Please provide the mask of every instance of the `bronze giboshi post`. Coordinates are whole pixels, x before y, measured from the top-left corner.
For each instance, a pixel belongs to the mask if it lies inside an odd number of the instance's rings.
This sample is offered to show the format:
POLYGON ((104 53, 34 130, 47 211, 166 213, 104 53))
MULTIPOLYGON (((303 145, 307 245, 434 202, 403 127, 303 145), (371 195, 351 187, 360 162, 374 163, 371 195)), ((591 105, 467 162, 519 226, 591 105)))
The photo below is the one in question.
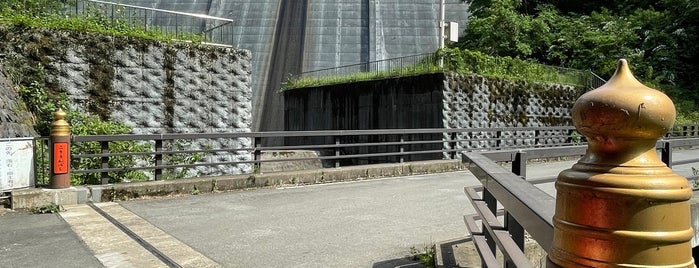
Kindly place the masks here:
POLYGON ((581 96, 576 102, 572 110, 574 126, 587 138, 589 144, 586 155, 571 168, 560 173, 556 184, 557 194, 554 221, 554 240, 548 256, 550 267, 694 267, 691 251, 690 241, 694 233, 690 224, 690 200, 692 191, 687 179, 674 173, 659 158, 656 151, 656 140, 672 128, 675 118, 675 109, 673 103, 665 94, 645 86, 635 79, 625 60, 620 60, 615 74, 606 84, 581 96))
POLYGON ((54 122, 51 123, 50 128, 50 140, 49 144, 50 164, 50 171, 49 188, 55 189, 70 188, 70 127, 66 120, 66 113, 61 109, 60 109, 54 113, 54 122))

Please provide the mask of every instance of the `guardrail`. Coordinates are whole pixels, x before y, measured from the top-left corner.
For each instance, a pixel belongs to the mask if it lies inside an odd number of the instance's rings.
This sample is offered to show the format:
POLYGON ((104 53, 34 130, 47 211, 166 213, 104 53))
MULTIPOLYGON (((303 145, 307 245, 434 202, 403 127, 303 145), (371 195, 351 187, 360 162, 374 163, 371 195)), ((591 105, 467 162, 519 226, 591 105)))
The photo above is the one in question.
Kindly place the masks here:
POLYGON ((590 79, 591 79, 589 83, 590 88, 593 89, 597 88, 605 84, 607 81, 596 74, 594 73, 591 70, 589 71, 590 75, 590 79))
POLYGON ((172 35, 176 38, 181 38, 185 35, 198 35, 204 37, 207 42, 228 45, 232 45, 233 29, 233 24, 234 20, 202 14, 197 14, 167 10, 96 0, 76 0, 75 4, 67 7, 66 11, 70 14, 80 16, 102 16, 112 24, 119 23, 124 23, 129 26, 146 30, 160 31, 164 33, 172 35))
MULTIPOLYGON (((481 257, 483 267, 499 267, 503 266, 495 257, 499 251, 504 257, 504 267, 531 267, 531 262, 524 256, 524 236, 525 230, 546 251, 550 250, 553 239, 553 219, 556 203, 554 198, 534 185, 540 183, 553 182, 555 177, 527 180, 526 165, 528 159, 565 157, 579 157, 585 154, 587 146, 571 146, 560 148, 547 148, 525 149, 512 151, 468 152, 463 154, 463 161, 468 164, 468 168, 481 182, 482 186, 466 187, 464 191, 478 214, 464 216, 464 222, 481 257), (501 165, 506 162, 511 163, 511 170, 507 170, 501 165), (497 215, 503 215, 504 223, 498 219, 497 215), (497 210, 499 204, 503 208, 497 210), (476 223, 480 220, 481 224, 476 223)), ((656 147, 660 152, 661 158, 668 166, 695 163, 699 162, 699 157, 677 161, 672 161, 672 148, 699 146, 699 138, 680 138, 657 141, 656 147)), ((694 131, 698 130, 696 124, 689 128, 694 131)), ((692 176, 689 180, 698 180, 699 176, 692 176)), ((681 130, 686 129, 682 125, 681 130)))
MULTIPOLYGON (((449 67, 443 67, 442 60, 438 53, 425 53, 420 54, 381 60, 340 66, 309 71, 303 72, 297 75, 290 77, 289 81, 294 81, 303 78, 324 78, 323 84, 329 84, 342 82, 367 80, 371 79, 428 73, 443 71, 451 68, 449 67)), ((606 81, 590 71, 586 71, 575 69, 540 64, 541 67, 548 71, 541 75, 540 81, 549 82, 568 83, 582 85, 586 85, 592 88, 595 88, 605 83, 606 81)), ((470 67, 477 73, 499 72, 508 72, 511 63, 501 58, 493 58, 495 66, 499 66, 502 70, 483 69, 476 64, 470 67)))
MULTIPOLYGON (((461 152, 474 151, 571 146, 585 144, 585 138, 576 133, 571 125, 565 127, 448 129, 395 129, 361 130, 295 131, 265 132, 173 134, 73 136, 71 142, 73 150, 71 168, 73 174, 87 174, 98 177, 97 183, 108 183, 127 172, 145 172, 147 179, 154 180, 168 179, 163 175, 175 171, 181 172, 180 177, 187 177, 181 170, 202 167, 233 167, 245 173, 258 172, 263 164, 275 162, 317 160, 323 161, 325 167, 335 167, 360 164, 385 163, 447 158, 456 159, 461 152), (308 150, 320 152, 320 156, 316 158, 261 159, 262 153, 282 150, 308 150), (284 137, 285 146, 262 146, 264 139, 278 139, 284 137), (138 146, 139 151, 128 151, 138 146)), ((37 185, 46 184, 48 175, 48 137, 37 138, 35 149, 36 164, 35 173, 37 185)), ((699 136, 699 125, 680 126, 667 137, 699 136)))
POLYGON ((360 79, 364 79, 381 75, 388 76, 394 76, 412 74, 416 73, 416 69, 425 72, 434 72, 442 70, 439 66, 439 58, 433 53, 420 54, 387 59, 341 66, 321 69, 303 72, 292 78, 312 77, 317 78, 321 77, 353 75, 360 79))

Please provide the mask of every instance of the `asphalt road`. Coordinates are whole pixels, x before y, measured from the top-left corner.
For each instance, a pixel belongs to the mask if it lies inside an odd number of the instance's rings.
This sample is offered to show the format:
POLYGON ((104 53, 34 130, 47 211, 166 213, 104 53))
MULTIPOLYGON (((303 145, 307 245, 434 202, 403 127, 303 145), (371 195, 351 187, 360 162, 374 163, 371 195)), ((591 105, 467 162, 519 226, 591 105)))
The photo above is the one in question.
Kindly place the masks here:
POLYGON ((102 265, 80 240, 65 221, 57 214, 51 214, 33 215, 25 213, 9 213, 4 215, 0 214, 0 267, 12 268, 29 267, 101 267, 102 265))
POLYGON ((473 213, 462 190, 465 185, 478 185, 477 180, 466 171, 442 174, 415 176, 346 183, 337 183, 290 188, 268 189, 186 197, 175 199, 122 202, 121 205, 212 259, 227 267, 393 267, 409 254, 411 247, 424 248, 437 242, 467 235, 467 231, 462 221, 462 215, 473 213))
MULTIPOLYGON (((104 205, 103 209, 137 233, 163 233, 152 244, 163 242, 179 244, 180 252, 194 252, 225 267, 394 267, 412 262, 406 258, 412 247, 422 249, 435 243, 468 235, 461 216, 474 213, 463 192, 463 187, 480 184, 468 171, 448 173, 273 189, 272 188, 202 195, 131 201, 104 205)), ((0 216, 0 267, 100 267, 104 254, 98 260, 86 244, 93 244, 75 233, 89 233, 93 220, 81 224, 78 208, 69 208, 68 214, 73 214, 69 222, 79 222, 73 228, 59 215, 29 215, 25 213, 6 213, 0 216)), ((574 161, 538 163, 531 165, 527 173, 531 179, 551 176, 572 165, 574 161)), ((676 150, 673 156, 675 160, 697 158, 699 150, 676 150)), ((684 176, 693 176, 692 165, 675 166, 676 172, 684 176)), ((554 195, 553 183, 538 184, 546 193, 554 195)), ((125 250, 124 257, 133 251, 125 250)), ((103 239, 98 234, 89 236, 103 239)))

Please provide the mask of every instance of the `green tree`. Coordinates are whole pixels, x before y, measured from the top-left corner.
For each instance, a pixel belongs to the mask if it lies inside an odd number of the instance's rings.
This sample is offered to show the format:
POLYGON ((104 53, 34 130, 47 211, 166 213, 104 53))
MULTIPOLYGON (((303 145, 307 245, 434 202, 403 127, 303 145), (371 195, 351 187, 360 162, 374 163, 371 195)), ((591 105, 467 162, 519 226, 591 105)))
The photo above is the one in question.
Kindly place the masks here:
POLYGON ((641 81, 664 91, 674 100, 679 111, 686 114, 699 110, 699 84, 695 82, 699 61, 699 25, 695 22, 699 14, 699 0, 671 0, 651 1, 647 0, 583 1, 539 0, 465 0, 471 7, 473 15, 466 26, 465 37, 456 46, 494 56, 507 56, 536 61, 542 63, 580 69, 589 69, 603 77, 608 77, 612 74, 617 58, 627 58, 641 81))

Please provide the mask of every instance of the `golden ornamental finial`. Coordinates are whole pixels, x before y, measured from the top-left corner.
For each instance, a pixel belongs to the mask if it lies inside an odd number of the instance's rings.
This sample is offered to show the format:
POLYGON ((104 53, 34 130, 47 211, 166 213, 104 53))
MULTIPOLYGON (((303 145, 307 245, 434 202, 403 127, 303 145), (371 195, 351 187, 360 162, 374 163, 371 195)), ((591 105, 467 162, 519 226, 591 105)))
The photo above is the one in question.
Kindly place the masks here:
POLYGON ((606 84, 581 96, 576 102, 572 110, 574 126, 588 139, 588 152, 571 168, 560 173, 556 181, 556 211, 553 219, 554 227, 554 239, 548 257, 554 264, 563 267, 694 267, 690 241, 695 234, 690 225, 690 200, 692 192, 687 179, 675 174, 659 158, 655 148, 657 139, 667 132, 674 122, 675 109, 671 100, 663 93, 645 86, 634 77, 625 60, 620 60, 615 74, 606 84))
POLYGON ((609 81, 600 87, 584 94, 576 102, 572 110, 574 126, 592 142, 603 139, 618 138, 634 138, 647 140, 656 139, 664 135, 673 125, 675 118, 675 109, 673 103, 664 93, 648 87, 636 80, 625 59, 620 59, 615 73, 609 81))
POLYGON ((67 114, 60 108, 54 113, 54 117, 55 121, 64 120, 66 119, 67 114))
POLYGON ((69 136, 70 134, 70 126, 66 119, 67 114, 60 108, 54 113, 54 121, 51 123, 50 128, 50 135, 53 136, 69 136))

